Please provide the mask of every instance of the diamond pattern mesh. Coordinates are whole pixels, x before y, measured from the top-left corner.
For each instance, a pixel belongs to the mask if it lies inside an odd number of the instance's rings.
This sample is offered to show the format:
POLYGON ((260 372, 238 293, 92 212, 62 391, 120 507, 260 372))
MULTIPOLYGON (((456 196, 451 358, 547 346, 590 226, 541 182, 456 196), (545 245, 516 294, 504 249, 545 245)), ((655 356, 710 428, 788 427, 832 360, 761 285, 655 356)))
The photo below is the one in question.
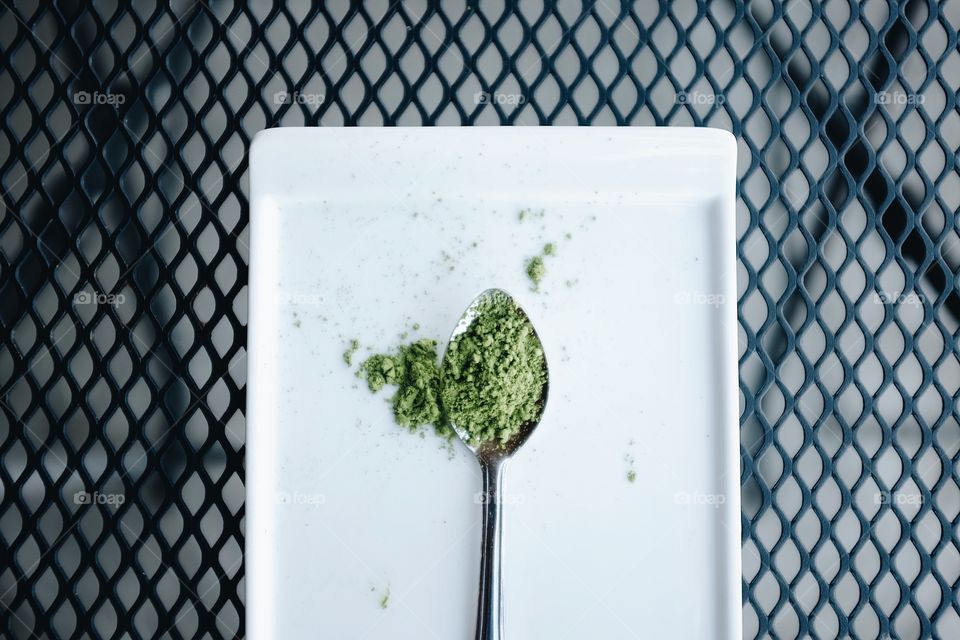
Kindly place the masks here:
POLYGON ((285 125, 559 124, 704 125, 730 129, 740 138, 739 295, 742 431, 744 636, 748 637, 960 637, 958 516, 960 512, 958 299, 960 175, 957 168, 960 0, 891 2, 846 0, 737 3, 483 2, 323 3, 136 2, 132 5, 74 2, 3 2, 0 8, 0 270, 0 480, 0 635, 12 638, 213 638, 243 636, 243 475, 247 233, 246 150, 256 130, 285 125))

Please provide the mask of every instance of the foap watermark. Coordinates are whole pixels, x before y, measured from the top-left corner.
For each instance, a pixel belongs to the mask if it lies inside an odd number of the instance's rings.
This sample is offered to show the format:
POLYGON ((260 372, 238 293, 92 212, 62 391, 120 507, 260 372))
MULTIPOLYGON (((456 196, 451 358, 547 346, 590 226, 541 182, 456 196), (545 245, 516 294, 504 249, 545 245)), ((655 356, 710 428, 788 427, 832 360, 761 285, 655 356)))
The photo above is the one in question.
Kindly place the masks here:
POLYGON ((325 299, 323 295, 315 292, 305 291, 277 291, 275 294, 277 303, 284 306, 320 306, 325 303, 325 299))
POLYGON ((83 491, 76 492, 73 496, 73 503, 79 505, 107 505, 117 507, 125 503, 125 495, 122 493, 107 493, 94 490, 93 492, 83 491))
POLYGON ((881 291, 873 291, 873 302, 877 304, 890 305, 903 305, 917 307, 923 306, 926 298, 921 294, 913 292, 902 292, 897 294, 881 291))
MULTIPOLYGON (((499 504, 510 505, 518 505, 524 503, 524 498, 523 494, 504 493, 499 494, 499 504)), ((489 504, 495 501, 494 495, 488 492, 480 491, 474 494, 473 498, 474 504, 489 504)))
POLYGON ((873 499, 874 504, 881 505, 923 505, 923 496, 918 493, 911 493, 884 491, 874 492, 873 499))
POLYGON ((119 106, 126 102, 126 98, 125 94, 96 91, 90 92, 81 90, 77 91, 73 94, 73 103, 80 106, 95 105, 119 106))
POLYGON ((718 293, 711 293, 695 291, 679 291, 673 297, 674 303, 680 305, 701 305, 712 306, 716 308, 726 303, 726 295, 718 293))
POLYGON ((495 92, 479 91, 473 94, 474 104, 481 105, 494 104, 504 106, 521 105, 526 103, 526 99, 525 95, 517 93, 505 93, 495 92))
POLYGON ((898 91, 882 91, 875 94, 874 99, 875 104, 882 105, 922 105, 925 101, 925 96, 921 94, 898 91))
POLYGON ((726 502, 726 496, 723 494, 703 493, 695 491, 691 492, 682 491, 674 494, 673 500, 675 504, 682 505, 703 505, 718 508, 726 502))
POLYGON ((326 503, 326 498, 325 494, 319 493, 311 493, 279 491, 275 497, 276 503, 280 505, 305 506, 317 508, 326 503))
POLYGON ((722 94, 718 94, 706 92, 693 91, 687 92, 678 92, 675 96, 675 103, 683 105, 723 105, 725 102, 725 96, 722 94))
POLYGON ((289 92, 284 90, 273 93, 273 101, 276 106, 296 104, 317 107, 324 103, 326 94, 297 91, 289 92))
POLYGON ((115 308, 125 303, 125 295, 121 293, 116 294, 110 293, 82 291, 75 294, 72 301, 76 305, 107 305, 115 308))

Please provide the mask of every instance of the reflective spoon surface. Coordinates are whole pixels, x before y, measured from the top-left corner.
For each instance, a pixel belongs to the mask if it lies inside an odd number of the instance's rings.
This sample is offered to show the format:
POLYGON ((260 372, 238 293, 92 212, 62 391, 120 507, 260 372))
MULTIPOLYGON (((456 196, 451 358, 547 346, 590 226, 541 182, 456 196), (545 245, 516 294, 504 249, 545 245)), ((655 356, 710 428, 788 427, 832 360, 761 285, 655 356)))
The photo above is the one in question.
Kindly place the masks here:
MULTIPOLYGON (((463 443, 473 452, 481 467, 483 483, 483 524, 477 621, 475 640, 503 640, 502 576, 501 567, 502 533, 502 515, 500 510, 502 481, 504 464, 526 441, 539 423, 545 407, 549 388, 549 371, 544 358, 544 365, 547 375, 535 418, 526 423, 515 436, 505 443, 487 442, 472 445, 469 432, 452 422, 452 428, 463 443)), ((450 337, 448 345, 467 330, 476 318, 478 305, 487 297, 496 294, 507 296, 528 322, 541 349, 540 339, 525 313, 507 292, 499 289, 488 289, 480 294, 467 308, 450 337)))

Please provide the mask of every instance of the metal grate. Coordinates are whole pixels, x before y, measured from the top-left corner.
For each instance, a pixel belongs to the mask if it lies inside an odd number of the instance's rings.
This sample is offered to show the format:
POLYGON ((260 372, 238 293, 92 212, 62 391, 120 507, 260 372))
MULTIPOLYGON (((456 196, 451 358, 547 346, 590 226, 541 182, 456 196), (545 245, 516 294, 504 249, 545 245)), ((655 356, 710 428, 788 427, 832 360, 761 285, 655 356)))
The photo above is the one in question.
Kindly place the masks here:
POLYGON ((7 560, 0 564, 0 634, 10 638, 231 637, 243 635, 243 476, 247 229, 246 150, 256 130, 283 125, 576 124, 708 125, 732 130, 741 140, 739 222, 745 637, 960 637, 958 516, 960 512, 958 299, 960 175, 957 168, 960 0, 895 2, 846 0, 736 3, 478 3, 309 3, 139 2, 131 9, 113 3, 5 1, 0 8, 0 176, 4 208, 0 225, 0 463, 0 535, 7 560))

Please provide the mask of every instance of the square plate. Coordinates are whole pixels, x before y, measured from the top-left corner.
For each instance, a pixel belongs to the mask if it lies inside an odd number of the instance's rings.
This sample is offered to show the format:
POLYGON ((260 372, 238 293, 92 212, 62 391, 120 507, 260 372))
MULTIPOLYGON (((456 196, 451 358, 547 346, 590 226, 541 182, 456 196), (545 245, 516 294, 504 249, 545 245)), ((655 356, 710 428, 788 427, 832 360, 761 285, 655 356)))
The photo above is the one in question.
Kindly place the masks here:
POLYGON ((727 131, 688 128, 283 128, 261 132, 250 150, 251 236, 246 529, 246 629, 249 638, 472 638, 476 611, 481 519, 479 468, 464 446, 446 446, 429 430, 419 437, 394 425, 386 390, 373 396, 341 357, 350 339, 363 344, 357 358, 424 336, 444 342, 468 303, 486 287, 504 287, 523 305, 543 340, 550 368, 550 398, 540 426, 505 470, 504 586, 505 630, 512 638, 740 638, 741 597, 735 233, 736 142, 727 131), (549 241, 558 246, 540 290, 532 291, 523 264, 549 241))

